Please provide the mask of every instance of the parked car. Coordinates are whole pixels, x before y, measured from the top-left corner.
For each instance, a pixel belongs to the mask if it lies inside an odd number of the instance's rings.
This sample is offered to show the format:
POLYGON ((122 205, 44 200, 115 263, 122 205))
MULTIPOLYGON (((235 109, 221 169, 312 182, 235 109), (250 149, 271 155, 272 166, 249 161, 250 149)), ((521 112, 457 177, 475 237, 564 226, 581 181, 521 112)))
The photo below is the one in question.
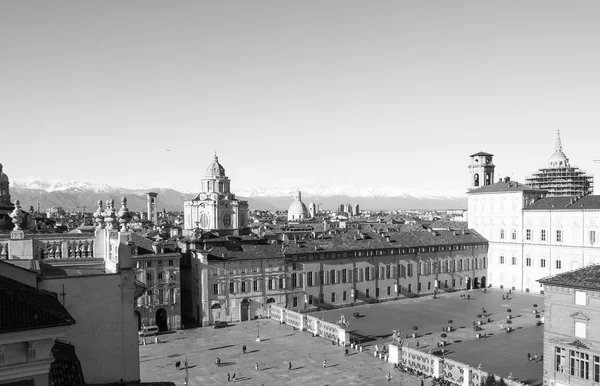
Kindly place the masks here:
POLYGON ((153 325, 151 326, 143 326, 140 330, 138 334, 140 335, 138 336, 150 336, 158 334, 159 330, 158 326, 153 325))
POLYGON ((224 321, 216 321, 213 326, 213 328, 223 328, 228 326, 228 323, 224 321))

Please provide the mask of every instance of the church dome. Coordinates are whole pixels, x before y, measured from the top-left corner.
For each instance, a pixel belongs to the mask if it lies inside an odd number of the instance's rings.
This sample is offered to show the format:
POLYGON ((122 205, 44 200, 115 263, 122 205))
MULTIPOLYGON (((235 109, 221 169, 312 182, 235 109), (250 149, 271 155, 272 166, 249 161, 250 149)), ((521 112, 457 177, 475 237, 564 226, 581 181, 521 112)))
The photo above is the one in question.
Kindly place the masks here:
POLYGON ((560 136, 560 132, 558 130, 556 143, 555 147, 555 151, 549 160, 549 166, 552 168, 562 168, 569 167, 569 161, 563 151, 562 144, 560 136))
POLYGON ((290 206, 288 210, 288 221, 294 221, 307 219, 309 216, 308 210, 305 204, 301 200, 301 194, 299 191, 295 200, 290 206))
POLYGON ((9 181, 9 179, 7 175, 2 171, 3 167, 1 163, 0 165, 0 181, 4 182, 5 181, 9 181))
POLYGON ((225 178, 226 176, 224 167, 218 162, 218 158, 216 154, 215 154, 214 158, 210 165, 208 167, 206 171, 206 177, 209 178, 225 178))

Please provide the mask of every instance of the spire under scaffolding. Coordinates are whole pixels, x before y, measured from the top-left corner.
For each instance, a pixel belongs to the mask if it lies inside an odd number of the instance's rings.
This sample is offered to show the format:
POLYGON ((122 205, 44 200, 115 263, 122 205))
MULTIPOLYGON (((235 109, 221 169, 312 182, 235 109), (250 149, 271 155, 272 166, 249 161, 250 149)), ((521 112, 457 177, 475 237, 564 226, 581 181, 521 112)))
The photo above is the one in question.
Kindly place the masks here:
POLYGON ((548 191, 548 196, 584 196, 593 193, 593 177, 576 167, 570 165, 569 160, 564 153, 559 129, 558 128, 554 154, 550 158, 547 167, 539 170, 526 179, 525 183, 534 188, 548 191))

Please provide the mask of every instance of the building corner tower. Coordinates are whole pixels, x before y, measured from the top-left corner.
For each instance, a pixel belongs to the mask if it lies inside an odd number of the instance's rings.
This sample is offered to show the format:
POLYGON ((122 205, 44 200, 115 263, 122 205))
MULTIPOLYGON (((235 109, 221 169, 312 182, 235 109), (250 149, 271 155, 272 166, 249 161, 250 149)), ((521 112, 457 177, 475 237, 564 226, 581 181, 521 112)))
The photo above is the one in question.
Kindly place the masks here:
POLYGON ((495 166, 493 163, 493 154, 481 152, 470 155, 471 161, 471 165, 469 166, 470 172, 470 179, 469 190, 476 189, 485 186, 493 184, 494 180, 494 172, 495 166))

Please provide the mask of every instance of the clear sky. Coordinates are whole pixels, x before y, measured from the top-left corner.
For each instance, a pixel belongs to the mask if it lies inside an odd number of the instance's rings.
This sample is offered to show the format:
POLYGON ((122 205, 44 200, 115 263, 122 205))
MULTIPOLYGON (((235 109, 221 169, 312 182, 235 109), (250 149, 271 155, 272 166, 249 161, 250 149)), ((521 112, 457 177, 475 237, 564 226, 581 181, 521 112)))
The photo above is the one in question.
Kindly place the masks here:
POLYGON ((600 165, 591 161, 600 158, 600 37, 600 1, 352 1, 36 1, 0 1, 0 162, 11 179, 76 180, 130 187, 155 186, 197 190, 215 150, 232 181, 232 191, 251 188, 362 187, 395 187, 447 192, 464 192, 469 182, 469 155, 480 150, 495 154, 496 177, 508 175, 518 180, 545 164, 553 152, 557 127, 561 128, 564 150, 572 163, 600 177, 600 165))

